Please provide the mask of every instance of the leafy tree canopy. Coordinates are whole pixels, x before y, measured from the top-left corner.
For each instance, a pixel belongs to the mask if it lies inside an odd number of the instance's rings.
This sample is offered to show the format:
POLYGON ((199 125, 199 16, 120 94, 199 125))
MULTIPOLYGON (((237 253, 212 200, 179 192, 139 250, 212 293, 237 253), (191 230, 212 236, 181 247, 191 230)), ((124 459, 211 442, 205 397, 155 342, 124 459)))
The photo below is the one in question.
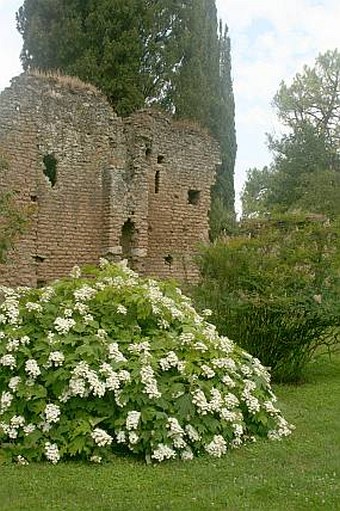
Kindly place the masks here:
POLYGON ((340 98, 340 53, 335 49, 317 57, 314 69, 304 66, 304 73, 296 75, 291 86, 282 83, 274 99, 274 104, 278 112, 278 117, 289 130, 280 140, 269 136, 269 147, 273 154, 273 162, 269 168, 261 169, 253 169, 248 172, 248 180, 245 186, 242 199, 245 216, 268 214, 274 211, 281 212, 302 208, 312 212, 320 212, 335 217, 338 213, 338 197, 340 196, 338 175, 340 171, 340 141, 339 134, 340 98), (328 192, 326 203, 321 191, 328 192))

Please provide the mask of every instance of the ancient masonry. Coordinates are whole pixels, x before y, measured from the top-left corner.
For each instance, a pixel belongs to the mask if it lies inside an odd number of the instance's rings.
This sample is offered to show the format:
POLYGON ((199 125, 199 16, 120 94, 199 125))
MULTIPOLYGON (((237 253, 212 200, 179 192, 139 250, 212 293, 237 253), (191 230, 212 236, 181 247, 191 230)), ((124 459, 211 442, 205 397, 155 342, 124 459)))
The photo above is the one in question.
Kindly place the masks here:
POLYGON ((211 188, 220 158, 218 146, 210 136, 196 127, 174 122, 159 112, 150 110, 139 111, 125 120, 116 115, 102 94, 90 86, 66 77, 52 77, 25 73, 12 81, 12 85, 0 94, 0 154, 5 157, 9 165, 0 175, 0 191, 9 190, 14 192, 19 202, 30 210, 28 230, 18 239, 6 265, 0 266, 0 282, 4 284, 38 286, 68 273, 75 264, 97 263, 101 256, 112 259, 127 258, 133 267, 142 274, 180 279, 195 280, 197 273, 193 258, 199 244, 208 240, 208 216, 211 188))

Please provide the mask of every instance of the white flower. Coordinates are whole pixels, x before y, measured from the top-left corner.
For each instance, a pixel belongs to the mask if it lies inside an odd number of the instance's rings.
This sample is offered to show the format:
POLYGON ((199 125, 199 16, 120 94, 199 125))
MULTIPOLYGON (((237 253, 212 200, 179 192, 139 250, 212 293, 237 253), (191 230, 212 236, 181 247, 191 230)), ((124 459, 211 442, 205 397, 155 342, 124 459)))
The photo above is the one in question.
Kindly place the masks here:
POLYGON ((2 356, 0 359, 0 363, 2 366, 9 367, 11 370, 15 368, 16 366, 16 360, 14 356, 10 354, 9 354, 2 356))
POLYGON ((95 463, 100 464, 102 460, 102 457, 97 455, 92 455, 90 458, 90 462, 91 462, 95 463))
POLYGON ((20 416, 16 415, 12 417, 10 423, 12 427, 16 428, 23 427, 25 423, 25 421, 24 417, 19 415, 20 416))
POLYGON ((181 459, 184 461, 189 461, 193 459, 193 454, 192 450, 188 447, 186 447, 181 453, 181 459))
POLYGON ((192 425, 189 424, 185 426, 185 431, 187 435, 192 442, 200 441, 201 439, 201 437, 196 430, 192 425))
POLYGON ((78 311, 81 315, 85 315, 88 314, 89 310, 89 306, 86 304, 82 302, 76 302, 74 306, 74 310, 78 311))
POLYGON ((224 454, 226 453, 227 447, 226 441, 224 439, 221 435, 215 435, 212 440, 209 444, 205 445, 205 449, 208 453, 210 455, 216 457, 220 457, 224 454))
POLYGON ((59 405, 49 404, 45 407, 44 413, 46 418, 46 422, 49 423, 56 423, 59 421, 60 417, 60 413, 61 413, 59 405))
POLYGON ((48 359, 48 366, 54 365, 56 367, 62 366, 63 363, 65 358, 63 353, 59 351, 53 351, 55 352, 51 352, 48 359))
POLYGON ((85 315, 84 315, 83 319, 86 325, 87 324, 88 324, 92 322, 93 320, 94 322, 94 318, 92 314, 87 314, 85 315))
POLYGON ((140 412, 136 411, 129 411, 126 420, 126 428, 128 431, 132 430, 137 429, 141 414, 140 412))
POLYGON ((159 364, 162 370, 165 371, 169 370, 173 367, 177 367, 179 360, 177 356, 174 351, 171 351, 167 353, 166 357, 162 358, 159 360, 159 364))
POLYGON ((127 308, 124 306, 120 304, 117 307, 117 311, 119 314, 126 315, 127 313, 127 308))
POLYGON ((75 265, 72 269, 70 273, 70 277, 75 279, 79 279, 81 276, 81 270, 79 266, 77 265, 75 265))
POLYGON ((228 375, 224 375, 222 379, 222 381, 227 387, 234 388, 236 385, 235 381, 228 375))
POLYGON ((85 285, 75 291, 74 292, 74 296, 77 302, 85 301, 89 301, 97 292, 97 290, 92 288, 87 285, 85 285))
POLYGON ((124 362, 127 360, 124 356, 119 349, 118 344, 119 343, 112 343, 108 346, 109 354, 109 358, 115 362, 117 363, 124 362))
POLYGON ((41 374, 41 372, 38 364, 35 359, 30 359, 25 362, 25 370, 28 375, 33 379, 34 379, 41 374))
POLYGON ((205 309, 202 311, 202 315, 205 317, 209 317, 212 316, 213 313, 211 309, 205 309))
POLYGON ((126 438, 125 431, 121 430, 117 432, 116 437, 117 443, 126 443, 126 438))
POLYGON ((237 397, 233 394, 232 393, 228 393, 224 398, 224 405, 225 403, 226 407, 231 408, 235 407, 239 405, 239 401, 237 397))
POLYGON ((199 341, 195 343, 194 342, 193 348, 198 351, 205 352, 209 349, 208 348, 206 344, 200 341, 199 341))
POLYGON ((29 336, 25 335, 27 336, 23 336, 20 340, 20 343, 24 346, 28 345, 30 344, 30 340, 29 336))
POLYGON ((182 427, 180 425, 177 419, 172 417, 169 417, 167 423, 167 427, 169 430, 168 436, 171 437, 175 436, 179 436, 184 435, 184 431, 182 427))
POLYGON ((8 387, 14 392, 15 392, 21 380, 22 379, 18 376, 14 377, 13 377, 9 380, 8 387))
POLYGON ((10 339, 7 344, 6 346, 6 350, 9 352, 13 352, 17 351, 20 345, 20 343, 19 339, 10 339))
POLYGON ((88 394, 86 387, 86 383, 84 379, 76 377, 72 377, 69 382, 69 394, 72 396, 77 396, 77 395, 83 398, 84 397, 88 394))
POLYGON ((237 418, 237 414, 227 408, 221 408, 220 413, 220 417, 224 420, 230 422, 234 422, 237 418))
POLYGON ((13 399, 13 395, 9 392, 7 391, 3 391, 1 395, 0 404, 0 413, 2 413, 10 407, 13 399))
POLYGON ((206 378, 210 379, 214 377, 215 375, 215 373, 213 369, 209 366, 205 364, 204 363, 201 367, 203 374, 206 378))
POLYGON ((32 302, 28 302, 25 304, 25 308, 30 312, 42 312, 43 308, 42 308, 41 304, 32 302))
POLYGON ((174 450, 163 444, 158 444, 157 448, 152 452, 151 458, 155 459, 156 461, 161 462, 165 459, 175 458, 176 457, 176 453, 174 450))
POLYGON ((55 330, 61 335, 66 335, 70 330, 76 323, 74 319, 72 318, 57 317, 54 322, 55 330))
POLYGON ((112 444, 113 438, 107 433, 102 429, 98 428, 95 428, 91 434, 91 436, 97 445, 101 447, 112 444))
POLYGON ((135 433, 137 432, 132 431, 130 432, 129 433, 129 442, 131 445, 135 445, 139 440, 139 436, 135 433))
POLYGON ((28 465, 29 463, 23 456, 19 455, 16 458, 17 463, 20 465, 28 465))
POLYGON ((219 342, 218 343, 220 348, 225 354, 229 354, 233 351, 234 347, 234 345, 233 341, 232 341, 226 337, 223 337, 223 336, 219 338, 219 342))
POLYGON ((36 427, 34 424, 29 424, 23 427, 23 432, 24 430, 25 435, 28 435, 34 431, 35 431, 36 427))
POLYGON ((196 390, 192 392, 192 402, 198 409, 198 413, 205 416, 210 409, 209 404, 203 391, 199 389, 196 389, 196 390))
POLYGON ((53 288, 53 287, 48 286, 44 288, 40 298, 41 303, 42 302, 46 302, 50 301, 50 300, 55 293, 55 291, 53 288))
POLYGON ((45 445, 45 455, 47 459, 47 460, 51 461, 52 464, 57 464, 60 459, 60 455, 57 444, 51 444, 50 442, 46 442, 45 445))
POLYGON ((154 372, 151 366, 149 365, 143 365, 140 372, 141 376, 141 380, 145 387, 143 391, 145 393, 149 396, 150 399, 154 398, 156 399, 161 397, 161 394, 159 390, 158 390, 156 378, 155 380, 154 376, 154 372))

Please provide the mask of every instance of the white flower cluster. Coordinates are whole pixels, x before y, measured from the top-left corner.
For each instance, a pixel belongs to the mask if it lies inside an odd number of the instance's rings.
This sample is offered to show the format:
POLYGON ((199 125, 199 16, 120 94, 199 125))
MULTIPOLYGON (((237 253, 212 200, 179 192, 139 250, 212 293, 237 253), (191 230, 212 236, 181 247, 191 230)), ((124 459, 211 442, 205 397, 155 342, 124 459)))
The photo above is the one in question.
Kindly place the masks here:
POLYGON ((220 457, 226 453, 227 449, 227 445, 225 439, 220 435, 215 435, 210 443, 205 445, 205 449, 209 455, 213 456, 214 457, 220 457))
POLYGON ((199 435, 197 431, 192 425, 189 424, 185 426, 185 430, 186 434, 191 441, 193 442, 197 442, 201 440, 201 436, 199 435))
POLYGON ((204 376, 209 379, 214 378, 215 374, 215 372, 210 366, 206 364, 202 364, 201 368, 204 376))
POLYGON ((53 464, 57 464, 60 459, 60 455, 58 447, 56 443, 51 444, 50 442, 46 442, 45 445, 45 455, 48 461, 49 461, 53 464))
POLYGON ((57 317, 54 322, 54 326, 56 331, 61 335, 65 335, 73 328, 76 323, 74 319, 73 318, 63 317, 57 317))
POLYGON ((143 365, 140 371, 141 379, 141 380, 145 387, 144 388, 143 392, 147 394, 150 399, 157 399, 161 397, 161 393, 158 389, 157 384, 157 382, 154 376, 154 372, 151 366, 149 365, 143 365))
POLYGON ((17 326, 20 322, 19 299, 18 293, 14 290, 10 288, 6 288, 5 286, 1 286, 1 291, 4 295, 5 299, 0 306, 1 319, 1 323, 7 323, 10 325, 17 326))
POLYGON ((136 411, 129 411, 126 420, 126 428, 128 431, 137 429, 141 414, 140 412, 136 411))
POLYGON ((47 404, 44 411, 45 419, 48 424, 52 423, 56 423, 59 421, 61 412, 59 406, 54 404, 47 404))
POLYGON ((17 464, 20 465, 29 465, 29 463, 22 455, 18 455, 16 458, 17 464))
POLYGON ((56 366, 54 367, 59 367, 63 365, 65 359, 64 354, 60 351, 55 351, 51 352, 48 358, 47 365, 47 367, 56 366))
POLYGON ((177 419, 173 417, 169 417, 167 423, 168 433, 168 437, 172 439, 173 444, 176 449, 182 449, 186 447, 186 443, 184 439, 185 432, 181 426, 180 425, 177 419))
POLYGON ((9 354, 2 356, 0 359, 0 364, 5 367, 9 367, 12 371, 16 366, 16 361, 15 357, 11 354, 9 354))
POLYGON ((25 370, 28 375, 33 379, 37 378, 41 373, 41 371, 37 362, 35 359, 28 359, 25 363, 25 370))
POLYGON ((87 285, 83 285, 83 286, 75 291, 74 292, 74 296, 77 302, 82 302, 91 300, 96 294, 97 290, 87 285))
POLYGON ((215 368, 224 369, 233 373, 235 373, 237 368, 235 361, 232 358, 226 357, 222 358, 216 358, 212 359, 211 363, 215 368))
POLYGON ((15 392, 17 388, 21 381, 21 377, 20 376, 17 376, 13 377, 9 380, 8 387, 14 392, 15 392))
POLYGON ((13 398, 13 394, 7 391, 3 391, 1 395, 0 404, 0 414, 3 414, 11 405, 13 398))
POLYGON ((166 459, 176 458, 176 451, 173 449, 163 444, 158 444, 157 448, 155 449, 151 455, 151 458, 157 460, 155 461, 161 462, 166 459))
POLYGON ((117 313, 124 315, 128 314, 127 313, 127 308, 121 304, 120 303, 117 307, 117 313))
POLYGON ((25 304, 25 308, 30 312, 38 312, 38 313, 42 312, 43 308, 41 304, 34 302, 28 302, 25 304))
POLYGON ((70 277, 75 279, 79 279, 81 276, 81 270, 79 266, 77 265, 75 265, 72 269, 70 273, 70 277))
POLYGON ((123 355, 119 349, 118 343, 115 342, 108 345, 109 357, 112 360, 117 363, 124 362, 128 361, 127 360, 124 355, 123 355))
POLYGON ((8 438, 13 440, 17 438, 18 436, 18 429, 24 427, 25 423, 25 421, 24 417, 15 415, 11 419, 9 424, 4 423, 4 422, 0 423, 0 428, 8 437, 8 438))
POLYGON ((185 369, 185 361, 180 361, 174 351, 169 351, 165 357, 159 359, 159 364, 162 370, 166 371, 172 368, 172 367, 177 368, 179 372, 183 374, 183 373, 185 369))
POLYGON ((19 339, 9 339, 6 346, 6 350, 9 352, 16 352, 18 349, 20 345, 20 343, 19 339))
POLYGON ((45 302, 49 302, 54 295, 55 295, 55 291, 53 287, 49 286, 46 286, 43 290, 40 299, 40 301, 44 303, 45 302))
POLYGON ((96 444, 100 447, 103 447, 112 443, 113 439, 110 435, 100 428, 95 428, 91 434, 91 436, 96 444))
POLYGON ((246 404, 250 413, 254 414, 260 411, 260 403, 258 399, 254 396, 252 395, 252 391, 256 390, 256 385, 254 381, 246 379, 245 381, 244 379, 244 388, 242 392, 242 399, 246 404))

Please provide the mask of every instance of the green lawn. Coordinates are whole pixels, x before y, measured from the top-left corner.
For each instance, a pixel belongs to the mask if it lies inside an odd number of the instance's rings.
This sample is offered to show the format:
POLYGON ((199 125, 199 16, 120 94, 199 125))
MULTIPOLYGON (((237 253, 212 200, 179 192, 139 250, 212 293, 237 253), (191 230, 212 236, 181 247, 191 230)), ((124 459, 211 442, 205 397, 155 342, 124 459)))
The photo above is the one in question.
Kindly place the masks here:
POLYGON ((275 389, 287 418, 296 425, 296 430, 290 438, 280 442, 263 441, 231 452, 221 460, 206 458, 186 463, 172 462, 152 467, 126 459, 117 459, 114 463, 101 466, 71 463, 54 466, 39 464, 27 466, 0 466, 0 511, 35 511, 56 510, 61 511, 162 510, 167 511, 194 510, 259 511, 340 510, 340 356, 336 355, 330 360, 326 357, 320 357, 309 367, 306 384, 299 386, 280 386, 275 389))

